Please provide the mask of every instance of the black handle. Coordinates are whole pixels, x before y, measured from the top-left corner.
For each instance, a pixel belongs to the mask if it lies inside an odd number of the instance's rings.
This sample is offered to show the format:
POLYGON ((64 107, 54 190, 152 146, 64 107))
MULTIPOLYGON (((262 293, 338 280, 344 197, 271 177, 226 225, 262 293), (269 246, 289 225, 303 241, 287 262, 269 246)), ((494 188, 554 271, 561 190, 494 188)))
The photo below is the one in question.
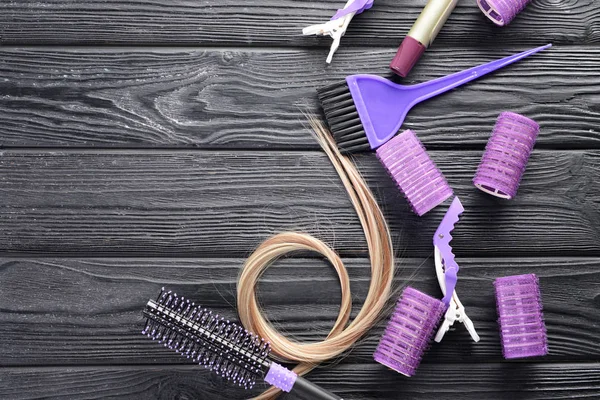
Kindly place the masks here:
POLYGON ((298 376, 292 388, 291 393, 295 395, 299 398, 305 400, 343 400, 342 398, 322 388, 299 376, 298 376))

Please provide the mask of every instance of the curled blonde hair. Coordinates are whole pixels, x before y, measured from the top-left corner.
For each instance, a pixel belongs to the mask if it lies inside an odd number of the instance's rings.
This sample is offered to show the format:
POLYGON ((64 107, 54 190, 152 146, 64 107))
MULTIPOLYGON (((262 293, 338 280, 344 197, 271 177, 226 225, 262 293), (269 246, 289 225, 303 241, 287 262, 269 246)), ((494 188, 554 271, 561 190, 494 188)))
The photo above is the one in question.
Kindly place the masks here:
MULTIPOLYGON (((367 296, 361 309, 355 318, 348 324, 352 305, 349 278, 345 266, 336 252, 320 240, 307 234, 291 232, 281 233, 264 241, 247 260, 238 279, 237 292, 237 305, 240 319, 244 327, 271 342, 273 354, 286 360, 300 362, 293 370, 300 375, 304 375, 322 362, 337 356, 347 350, 371 328, 377 320, 390 295, 394 272, 393 248, 388 226, 372 193, 352 162, 340 153, 332 137, 323 124, 310 117, 310 124, 316 135, 317 140, 331 161, 349 195, 361 223, 367 243, 371 267, 371 280, 367 296), (298 250, 313 251, 319 253, 326 257, 339 275, 341 287, 341 306, 336 322, 325 340, 318 342, 302 343, 291 340, 279 333, 264 316, 258 303, 256 295, 256 289, 259 278, 270 265, 281 256, 298 250)), ((272 386, 255 400, 275 399, 281 391, 272 386)))

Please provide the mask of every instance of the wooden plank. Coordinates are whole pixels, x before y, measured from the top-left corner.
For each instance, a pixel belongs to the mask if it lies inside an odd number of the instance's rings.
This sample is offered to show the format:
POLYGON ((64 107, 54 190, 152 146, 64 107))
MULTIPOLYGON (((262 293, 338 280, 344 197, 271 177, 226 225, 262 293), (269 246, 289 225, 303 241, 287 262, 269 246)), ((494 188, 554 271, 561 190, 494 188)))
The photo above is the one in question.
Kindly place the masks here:
MULTIPOLYGON (((96 151, 76 150, 67 152, 4 151, 0 158, 0 250, 6 254, 78 254, 211 256, 224 254, 243 257, 269 235, 288 230, 314 233, 330 243, 343 254, 366 255, 366 245, 361 228, 349 199, 327 157, 319 152, 202 151, 190 152, 96 151)), ((600 151, 535 151, 517 196, 513 201, 501 201, 475 189, 470 183, 482 153, 476 151, 451 152, 430 152, 467 208, 456 234, 455 244, 465 255, 504 256, 511 255, 573 256, 600 255, 600 244, 598 240, 600 183, 597 179, 600 167, 600 151)), ((439 207, 422 218, 415 216, 374 155, 368 154, 357 158, 359 169, 368 180, 385 212, 398 248, 408 256, 429 256, 432 250, 431 238, 445 211, 445 207, 439 207)))
MULTIPOLYGON (((162 286, 232 319, 236 319, 236 280, 245 259, 19 259, 1 258, 0 263, 0 281, 4 282, 0 296, 0 348, 4 349, 0 364, 4 367, 44 365, 65 366, 77 365, 168 364, 184 364, 188 361, 139 334, 144 324, 141 311, 149 298, 155 298, 162 286)), ((441 344, 433 344, 422 362, 435 364, 445 362, 466 364, 502 361, 492 281, 495 277, 535 272, 540 279, 551 354, 535 362, 598 361, 600 354, 597 338, 600 334, 598 298, 598 283, 600 279, 600 259, 534 258, 464 258, 456 247, 461 270, 457 290, 482 339, 475 344, 460 323, 448 333, 441 344)), ((269 317, 282 332, 304 341, 322 340, 336 319, 340 300, 339 285, 334 270, 321 259, 298 258, 282 260, 265 273, 259 284, 259 297, 269 317)), ((441 296, 435 275, 432 259, 404 259, 398 261, 396 285, 399 289, 407 284, 434 296, 441 296)), ((370 277, 368 259, 344 259, 351 279, 355 315, 367 294, 370 277)), ((377 326, 341 360, 342 364, 369 363, 387 320, 389 309, 377 326)), ((398 292, 389 301, 392 307, 398 292)))
MULTIPOLYGON (((310 380, 334 392, 345 399, 369 400, 374 399, 400 399, 433 400, 459 397, 466 400, 495 399, 570 399, 575 398, 597 399, 600 395, 600 363, 552 364, 518 363, 468 365, 443 364, 423 365, 415 377, 406 378, 373 363, 368 365, 362 364, 340 365, 320 370, 309 375, 310 380)), ((197 366, 169 366, 102 367, 92 366, 77 368, 12 368, 0 370, 0 395, 15 400, 46 398, 92 399, 121 398, 136 400, 175 398, 222 400, 239 399, 259 393, 258 389, 248 392, 232 386, 197 366)), ((281 399, 292 399, 291 394, 281 399)))
MULTIPOLYGON (((1 44, 170 45, 201 45, 205 44, 228 45, 313 46, 329 47, 329 38, 302 37, 301 30, 306 26, 327 21, 345 3, 341 1, 267 1, 240 3, 234 0, 211 0, 200 2, 181 0, 162 2, 138 0, 117 1, 71 0, 23 0, 0 3, 1 44)), ((540 0, 531 4, 506 30, 496 27, 484 17, 474 2, 460 2, 435 42, 437 46, 452 44, 488 44, 493 40, 506 44, 531 44, 543 42, 568 43, 598 43, 600 37, 597 32, 600 15, 595 0, 562 1, 540 0)), ((426 0, 378 0, 370 11, 356 18, 350 27, 342 45, 397 46, 408 31, 425 5, 426 0)))
MULTIPOLYGON (((324 67, 322 50, 215 50, 50 49, 0 49, 0 144, 4 146, 33 147, 106 147, 299 148, 318 148, 307 127, 304 112, 321 113, 314 89, 343 79, 347 75, 355 73, 388 74, 388 65, 395 49, 356 49, 341 53, 331 67, 324 67)), ((542 127, 537 148, 600 148, 598 129, 600 114, 598 107, 600 88, 600 47, 562 47, 553 48, 464 87, 415 107, 409 114, 404 127, 416 130, 431 149, 482 148, 488 139, 497 115, 507 109, 526 114, 539 122, 542 127)), ((495 48, 430 50, 406 82, 415 83, 442 76, 522 50, 527 47, 509 48, 504 43, 501 51, 495 48)))

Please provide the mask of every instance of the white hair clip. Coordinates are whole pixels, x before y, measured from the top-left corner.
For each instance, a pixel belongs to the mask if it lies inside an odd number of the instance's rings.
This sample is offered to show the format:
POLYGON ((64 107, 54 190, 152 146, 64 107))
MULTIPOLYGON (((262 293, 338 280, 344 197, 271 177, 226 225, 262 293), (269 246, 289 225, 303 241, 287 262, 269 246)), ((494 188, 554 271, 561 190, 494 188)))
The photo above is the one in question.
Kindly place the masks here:
POLYGON ((333 56, 340 44, 341 38, 345 33, 350 22, 354 16, 372 7, 374 0, 348 0, 343 9, 339 9, 329 22, 321 24, 312 25, 305 28, 302 31, 304 35, 329 35, 333 40, 326 62, 331 63, 333 56))

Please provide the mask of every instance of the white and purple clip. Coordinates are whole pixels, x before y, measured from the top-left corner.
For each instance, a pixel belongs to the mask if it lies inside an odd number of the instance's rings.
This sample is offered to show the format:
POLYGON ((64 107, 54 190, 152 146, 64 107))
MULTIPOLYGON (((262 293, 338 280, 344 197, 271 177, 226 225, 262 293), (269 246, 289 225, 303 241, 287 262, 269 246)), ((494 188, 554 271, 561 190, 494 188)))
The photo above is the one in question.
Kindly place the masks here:
POLYGON ((458 197, 455 197, 433 237, 435 264, 438 281, 444 297, 441 301, 448 307, 443 321, 434 339, 436 342, 440 342, 443 338, 445 334, 456 321, 463 323, 474 341, 478 342, 480 339, 471 320, 467 315, 464 308, 457 295, 455 289, 459 267, 455 260, 455 256, 452 251, 450 244, 452 237, 450 233, 454 228, 455 223, 459 221, 459 215, 463 213, 464 209, 458 197))
POLYGON ((372 7, 374 0, 348 0, 343 9, 339 9, 329 22, 309 26, 303 29, 303 35, 329 35, 333 40, 326 62, 331 63, 333 55, 339 47, 341 39, 344 35, 349 24, 353 17, 372 7))

